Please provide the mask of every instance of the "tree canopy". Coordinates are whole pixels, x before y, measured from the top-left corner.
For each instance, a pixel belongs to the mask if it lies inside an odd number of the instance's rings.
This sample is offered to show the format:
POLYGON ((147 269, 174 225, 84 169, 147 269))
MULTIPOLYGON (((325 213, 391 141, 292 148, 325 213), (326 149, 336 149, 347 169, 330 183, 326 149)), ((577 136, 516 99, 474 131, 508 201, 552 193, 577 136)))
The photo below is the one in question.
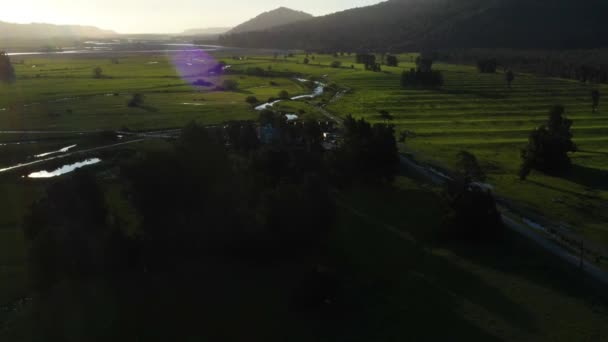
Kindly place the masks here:
POLYGON ((559 175, 569 170, 571 166, 571 162, 568 153, 577 151, 577 148, 572 139, 573 135, 571 131, 572 121, 564 117, 565 107, 557 105, 550 110, 548 121, 530 133, 527 147, 521 151, 522 164, 520 170, 520 178, 525 179, 533 169, 549 174, 559 175))

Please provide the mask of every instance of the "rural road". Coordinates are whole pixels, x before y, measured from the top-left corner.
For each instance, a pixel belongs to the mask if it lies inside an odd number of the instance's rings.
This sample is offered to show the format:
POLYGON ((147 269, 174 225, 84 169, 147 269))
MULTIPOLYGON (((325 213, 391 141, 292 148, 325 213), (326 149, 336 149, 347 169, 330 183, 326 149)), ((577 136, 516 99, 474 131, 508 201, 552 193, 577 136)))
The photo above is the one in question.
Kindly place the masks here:
MULTIPOLYGON (((497 206, 502 215, 504 224, 510 229, 532 241, 544 250, 557 257, 566 263, 576 268, 580 268, 594 279, 604 285, 608 286, 608 272, 603 270, 579 256, 572 253, 549 238, 532 230, 531 228, 518 222, 514 218, 523 216, 499 204, 497 206)), ((439 185, 444 185, 450 178, 416 163, 406 156, 400 154, 400 163, 406 168, 416 173, 420 176, 427 179, 434 184, 439 185)))

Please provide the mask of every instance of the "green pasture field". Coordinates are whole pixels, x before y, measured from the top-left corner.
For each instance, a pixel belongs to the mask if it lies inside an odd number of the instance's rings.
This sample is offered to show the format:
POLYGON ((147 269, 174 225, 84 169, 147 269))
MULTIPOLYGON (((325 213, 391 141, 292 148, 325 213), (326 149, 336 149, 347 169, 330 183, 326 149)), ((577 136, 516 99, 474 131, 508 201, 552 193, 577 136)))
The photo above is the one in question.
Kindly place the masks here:
MULTIPOLYGON (((599 243, 608 244, 608 138, 608 105, 600 105, 600 113, 591 113, 591 91, 594 86, 575 81, 518 74, 511 90, 507 87, 503 73, 481 74, 472 66, 437 63, 434 68, 443 72, 446 85, 440 89, 405 89, 400 86, 400 76, 403 70, 414 68, 415 54, 400 55, 400 67, 384 67, 382 72, 376 73, 363 70, 363 66, 355 63, 355 56, 315 55, 308 65, 303 64, 305 55, 301 54, 290 58, 253 57, 238 63, 236 67, 271 67, 275 70, 291 71, 324 79, 326 83, 333 83, 350 90, 337 101, 326 101, 328 111, 343 117, 349 114, 375 122, 383 122, 377 111, 387 109, 394 117, 393 123, 398 133, 408 131, 409 136, 401 151, 412 153, 419 160, 447 169, 455 169, 458 152, 466 150, 475 154, 488 175, 488 182, 494 186, 497 193, 516 201, 527 209, 541 214, 599 243), (572 174, 565 178, 551 177, 534 171, 526 182, 516 177, 520 164, 520 150, 526 146, 528 135, 533 129, 547 120, 549 109, 557 103, 566 107, 568 117, 574 120, 573 130, 574 139, 580 151, 571 155, 574 166, 572 174), (336 59, 342 62, 342 68, 330 68, 330 63, 336 59)), ((600 85, 602 93, 608 94, 608 86, 600 85)))
POLYGON ((270 97, 276 97, 282 89, 294 95, 304 94, 308 91, 300 82, 286 78, 265 78, 241 75, 229 75, 206 80, 220 86, 225 79, 235 79, 239 84, 239 90, 234 92, 213 91, 210 87, 193 87, 189 82, 197 79, 186 79, 177 73, 175 65, 165 56, 146 56, 119 57, 119 64, 111 64, 111 58, 73 57, 57 58, 23 57, 24 64, 15 64, 18 81, 12 85, 0 85, 0 130, 29 130, 34 129, 57 130, 108 130, 121 128, 146 129, 180 127, 193 120, 206 125, 236 119, 256 119, 258 114, 244 101, 247 96, 254 95, 264 102, 270 97), (128 108, 127 103, 134 93, 143 93, 146 98, 143 108, 128 108), (93 68, 102 67, 104 78, 98 79, 93 78, 93 68))
MULTIPOLYGON (((180 127, 192 120, 205 124, 214 124, 235 119, 255 119, 258 115, 244 99, 251 94, 263 102, 285 89, 293 96, 311 92, 290 74, 338 85, 345 93, 336 101, 332 92, 313 100, 280 102, 276 108, 286 112, 305 112, 304 118, 324 118, 318 106, 322 105, 334 115, 363 117, 372 122, 382 122, 378 110, 389 110, 398 132, 411 131, 402 150, 414 154, 417 159, 448 169, 455 168, 456 153, 466 149, 477 156, 498 193, 569 226, 593 240, 608 244, 608 135, 608 111, 604 105, 598 114, 591 113, 590 86, 571 81, 518 74, 511 90, 507 88, 502 74, 486 75, 469 66, 438 64, 434 68, 443 71, 447 83, 439 90, 402 89, 399 82, 401 72, 414 66, 415 54, 400 55, 401 65, 395 68, 384 67, 381 73, 364 71, 362 65, 354 64, 354 56, 315 55, 308 65, 303 64, 303 53, 290 58, 263 56, 235 59, 225 52, 216 58, 233 66, 229 74, 212 80, 216 85, 225 79, 238 80, 239 91, 225 92, 192 86, 177 73, 173 65, 165 55, 136 55, 119 57, 120 64, 112 64, 109 57, 18 57, 26 62, 15 66, 19 78, 13 86, 0 85, 0 130, 75 130, 156 129, 180 127), (553 104, 563 104, 574 123, 574 139, 581 151, 572 155, 575 168, 572 176, 565 178, 549 177, 536 172, 525 182, 518 180, 519 152, 525 145, 528 133, 545 120, 549 109, 553 104), (262 77, 246 75, 242 72, 251 66, 286 73, 283 77, 262 77), (129 108, 126 104, 134 92, 146 95, 145 108, 129 108), (98 66, 104 70, 104 79, 94 79, 92 69, 98 66), (328 65, 336 59, 342 62, 342 68, 332 68, 328 65)), ((344 201, 373 220, 369 222, 347 210, 341 210, 336 243, 343 248, 345 263, 353 265, 353 298, 365 291, 363 304, 394 315, 368 329, 375 331, 391 320, 410 320, 436 316, 433 300, 412 302, 391 284, 407 284, 415 298, 432 298, 439 294, 454 306, 441 308, 440 319, 473 339, 491 337, 520 340, 572 340, 584 336, 590 340, 601 340, 605 334, 601 327, 606 320, 606 309, 587 299, 574 280, 554 288, 554 284, 563 282, 561 271, 545 267, 551 260, 525 245, 516 256, 512 247, 483 249, 478 255, 471 255, 469 246, 439 247, 426 254, 417 244, 399 240, 382 229, 382 223, 391 224, 423 241, 442 213, 431 192, 400 178, 393 191, 365 191, 349 194, 344 201), (365 283, 368 272, 382 280, 390 295, 374 294, 375 284, 365 283), (465 278, 453 288, 447 285, 465 278), (376 203, 370 203, 369 198, 382 198, 376 203), (481 292, 484 301, 475 299, 481 292)), ((25 248, 19 227, 30 203, 44 192, 44 183, 33 183, 15 176, 1 176, 0 184, 0 306, 26 296, 25 248)), ((53 150, 72 144, 72 136, 35 145, 0 145, 0 168, 25 161, 34 154, 53 150)), ((110 189, 108 197, 117 211, 123 206, 114 190, 110 189)), ((22 136, 0 134, 0 142, 19 140, 22 136)), ((386 326, 387 334, 396 333, 400 325, 386 326)), ((608 87, 602 85, 602 93, 608 94, 608 87)), ((423 332, 412 330, 413 337, 423 332)))

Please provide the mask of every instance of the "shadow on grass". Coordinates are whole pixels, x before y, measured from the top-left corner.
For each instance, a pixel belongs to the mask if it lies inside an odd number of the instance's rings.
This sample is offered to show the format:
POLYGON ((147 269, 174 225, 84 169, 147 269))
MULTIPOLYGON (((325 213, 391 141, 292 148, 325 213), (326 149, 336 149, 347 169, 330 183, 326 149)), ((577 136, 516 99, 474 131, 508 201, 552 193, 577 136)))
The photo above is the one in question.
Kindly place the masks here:
POLYGON ((356 216, 343 221, 342 233, 339 239, 342 249, 341 260, 346 266, 341 269, 350 269, 347 292, 350 305, 356 305, 346 312, 356 312, 360 319, 354 322, 356 327, 370 327, 359 331, 360 340, 373 341, 397 340, 400 335, 408 340, 450 340, 456 337, 460 340, 478 340, 491 341, 499 339, 480 329, 484 322, 478 322, 477 326, 466 319, 461 310, 463 301, 472 304, 500 317, 519 329, 528 332, 536 332, 536 327, 532 315, 503 295, 500 289, 490 286, 477 276, 455 265, 444 258, 430 254, 417 245, 400 239, 393 233, 380 229, 374 224, 369 224, 356 216), (365 337, 360 334, 369 333, 365 337))
POLYGON ((608 171, 599 169, 591 168, 575 164, 572 166, 572 170, 564 177, 568 180, 588 188, 598 189, 604 191, 608 190, 608 171))
POLYGON ((483 98, 490 99, 505 99, 509 97, 503 93, 497 92, 490 92, 476 91, 457 89, 451 89, 441 88, 436 91, 444 94, 455 95, 471 95, 483 98))
POLYGON ((599 196, 589 195, 584 193, 576 192, 553 186, 539 182, 532 180, 529 179, 525 182, 532 184, 548 189, 578 197, 584 197, 590 199, 599 199, 599 196))

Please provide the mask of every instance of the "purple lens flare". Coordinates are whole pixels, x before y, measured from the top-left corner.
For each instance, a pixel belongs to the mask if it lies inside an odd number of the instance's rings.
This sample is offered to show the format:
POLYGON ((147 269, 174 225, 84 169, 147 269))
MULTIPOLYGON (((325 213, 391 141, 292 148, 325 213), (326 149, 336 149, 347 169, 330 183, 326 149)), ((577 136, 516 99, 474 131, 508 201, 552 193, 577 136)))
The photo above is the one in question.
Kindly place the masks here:
POLYGON ((225 68, 224 63, 218 62, 213 56, 203 49, 193 47, 178 52, 174 52, 169 56, 179 76, 184 80, 193 85, 205 85, 209 86, 209 84, 218 85, 221 83, 221 77, 225 68))

